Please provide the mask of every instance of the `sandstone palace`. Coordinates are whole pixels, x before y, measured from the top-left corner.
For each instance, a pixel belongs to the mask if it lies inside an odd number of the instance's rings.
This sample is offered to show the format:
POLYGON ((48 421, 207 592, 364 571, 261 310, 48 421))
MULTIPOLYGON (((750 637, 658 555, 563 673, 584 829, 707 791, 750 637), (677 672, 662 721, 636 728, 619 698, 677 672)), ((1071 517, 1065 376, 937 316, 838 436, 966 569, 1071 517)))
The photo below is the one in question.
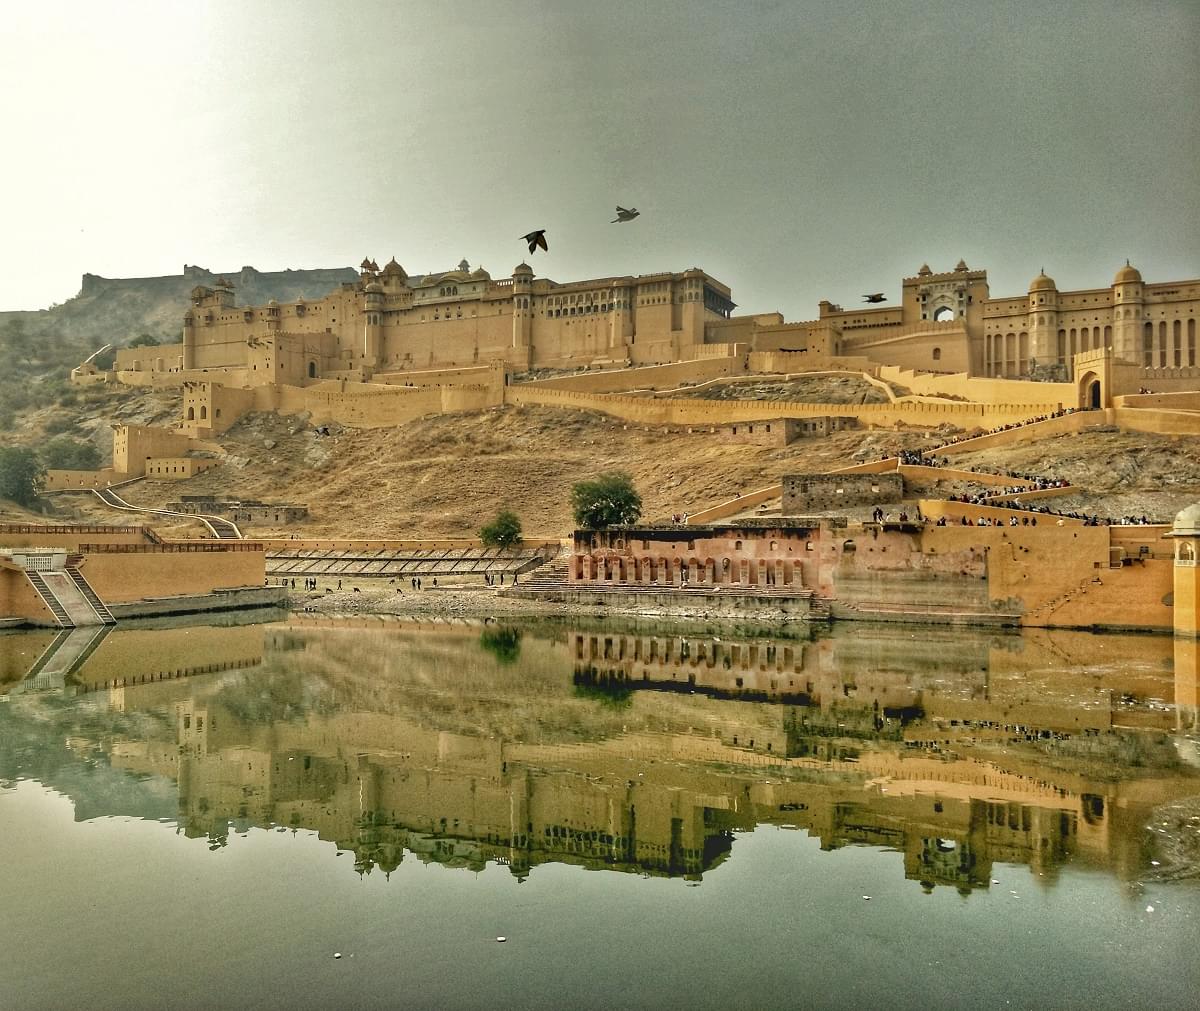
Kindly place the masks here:
POLYGON ((323 298, 243 307, 236 304, 233 287, 223 279, 193 288, 180 345, 120 351, 116 369, 121 372, 167 372, 244 387, 275 383, 304 386, 323 379, 366 381, 379 373, 454 368, 500 363, 512 371, 657 364, 728 354, 738 344, 748 351, 785 352, 794 364, 853 358, 872 365, 991 378, 1073 381, 1077 354, 1106 350, 1113 361, 1155 374, 1145 378, 1194 378, 1174 371, 1197 368, 1196 310, 1200 300, 1200 280, 1146 283, 1136 268, 1125 264, 1106 287, 1060 292, 1052 278, 1039 272, 1024 295, 991 298, 985 270, 971 270, 961 260, 953 270, 934 274, 927 265, 901 282, 899 303, 850 309, 822 300, 817 320, 786 323, 778 312, 735 316, 730 289, 699 268, 641 276, 609 277, 564 283, 537 277, 525 262, 501 281, 463 261, 455 271, 412 277, 393 259, 382 268, 365 259, 357 281, 345 282, 323 298))

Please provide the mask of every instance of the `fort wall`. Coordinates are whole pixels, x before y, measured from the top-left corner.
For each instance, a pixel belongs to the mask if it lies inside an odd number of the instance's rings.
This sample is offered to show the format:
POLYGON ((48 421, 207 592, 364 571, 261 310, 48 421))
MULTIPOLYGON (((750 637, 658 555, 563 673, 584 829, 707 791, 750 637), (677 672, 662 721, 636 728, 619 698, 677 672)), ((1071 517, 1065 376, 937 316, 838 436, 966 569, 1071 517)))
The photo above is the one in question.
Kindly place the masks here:
POLYGON ((861 474, 841 474, 833 475, 811 474, 785 476, 782 483, 782 512, 784 516, 810 515, 836 509, 898 502, 903 499, 904 481, 899 473, 861 474))
POLYGON ((1125 408, 1112 409, 1113 420, 1123 430, 1166 435, 1184 435, 1193 436, 1200 435, 1200 412, 1188 411, 1125 408))
POLYGON ((105 603, 124 603, 153 598, 210 593, 219 589, 263 586, 266 578, 265 553, 261 545, 251 542, 224 543, 214 542, 195 542, 184 544, 143 545, 81 545, 80 550, 84 557, 79 569, 105 603))
POLYGON ((46 471, 43 487, 46 492, 99 489, 106 487, 116 482, 127 479, 128 475, 109 468, 98 470, 66 470, 54 469, 46 471))
POLYGON ((638 390, 676 389, 686 383, 702 383, 745 373, 743 357, 718 357, 714 356, 674 364, 638 367, 627 369, 587 372, 571 376, 558 377, 518 384, 522 388, 572 391, 588 393, 617 393, 638 390))
POLYGON ((29 524, 6 523, 0 525, 0 547, 26 547, 49 548, 58 547, 76 550, 81 543, 100 544, 152 544, 147 527, 130 525, 80 525, 29 524))
POLYGON ((1014 400, 1029 400, 1033 402, 1054 403, 1068 407, 1078 406, 1078 393, 1075 383, 1050 383, 969 376, 966 371, 950 374, 919 372, 893 365, 884 365, 878 369, 879 378, 904 387, 919 395, 956 397, 979 403, 1010 403, 1014 400))
MULTIPOLYGON (((772 401, 711 401, 684 399, 647 399, 522 386, 506 389, 506 401, 515 405, 560 407, 595 411, 642 424, 717 424, 791 417, 802 418, 829 415, 830 405, 772 401)), ((864 425, 890 427, 900 424, 933 427, 945 424, 968 428, 1019 422, 1058 409, 1056 404, 1006 404, 928 403, 900 402, 885 404, 838 405, 837 414, 856 418, 864 425)))

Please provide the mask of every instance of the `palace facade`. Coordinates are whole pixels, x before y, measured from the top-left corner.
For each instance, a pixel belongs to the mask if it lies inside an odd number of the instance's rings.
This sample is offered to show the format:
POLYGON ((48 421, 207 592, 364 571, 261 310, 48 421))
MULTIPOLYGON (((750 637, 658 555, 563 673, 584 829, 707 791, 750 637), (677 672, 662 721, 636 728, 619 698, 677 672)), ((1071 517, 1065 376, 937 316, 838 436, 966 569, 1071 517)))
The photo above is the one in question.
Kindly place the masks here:
POLYGON ((410 277, 394 258, 382 268, 365 258, 356 281, 345 282, 321 299, 238 307, 232 284, 221 278, 212 286, 196 285, 182 323, 182 344, 119 351, 117 372, 184 372, 180 379, 204 379, 245 387, 274 383, 301 386, 322 378, 366 381, 379 374, 502 364, 509 370, 659 364, 748 351, 799 352, 807 362, 852 359, 861 364, 994 378, 1072 381, 1076 354, 1106 350, 1114 361, 1153 371, 1197 368, 1196 312, 1200 305, 1200 279, 1146 283, 1138 270, 1126 263, 1106 287, 1061 292, 1052 278, 1039 272, 1024 295, 992 298, 985 272, 960 261, 953 270, 936 274, 926 265, 901 281, 899 304, 867 305, 850 310, 822 300, 817 319, 786 323, 779 312, 735 316, 730 289, 701 269, 560 283, 535 276, 530 265, 519 263, 510 277, 498 280, 463 261, 452 271, 410 277))
POLYGON ((985 270, 971 270, 961 259, 952 271, 937 274, 924 264, 915 276, 903 278, 899 306, 867 306, 849 311, 828 302, 821 302, 819 322, 833 330, 833 348, 837 355, 865 357, 876 363, 930 371, 965 372, 976 377, 1073 380, 1073 355, 1093 350, 1110 349, 1113 358, 1149 369, 1197 367, 1196 311, 1200 306, 1200 279, 1147 283, 1129 263, 1118 270, 1109 286, 1061 292, 1052 278, 1041 272, 1031 281, 1026 295, 991 298, 985 270))

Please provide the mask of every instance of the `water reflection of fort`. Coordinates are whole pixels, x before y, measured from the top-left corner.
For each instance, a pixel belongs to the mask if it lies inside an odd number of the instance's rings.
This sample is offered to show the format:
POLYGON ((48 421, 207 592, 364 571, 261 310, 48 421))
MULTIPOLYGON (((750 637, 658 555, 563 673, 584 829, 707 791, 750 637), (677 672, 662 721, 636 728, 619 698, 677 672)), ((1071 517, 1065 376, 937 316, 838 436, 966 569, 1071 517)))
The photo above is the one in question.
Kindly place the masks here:
MULTIPOLYGON (((1049 881, 1065 860, 1083 862, 1131 879, 1147 867, 1144 826, 1153 807, 1200 790, 1196 769, 1180 762, 1176 720, 1195 722, 1196 670, 1182 671, 1171 639, 1104 637, 1113 662, 1100 670, 1080 659, 1095 650, 1094 640, 1069 634, 998 638, 892 633, 806 641, 574 632, 551 639, 525 634, 514 657, 480 649, 478 627, 373 630, 298 625, 112 634, 74 676, 86 692, 75 706, 57 713, 76 725, 52 728, 82 758, 103 754, 112 767, 176 783, 183 830, 220 846, 231 829, 275 825, 309 829, 355 853, 359 868, 393 870, 405 856, 474 868, 500 861, 520 876, 548 861, 644 873, 701 877, 729 854, 736 834, 764 823, 804 829, 829 849, 860 843, 902 852, 905 875, 928 886, 988 887, 994 862, 1026 863, 1049 881), (126 731, 89 731, 88 723, 115 709, 129 718, 126 731), (191 676, 157 677, 197 668, 197 645, 219 670, 191 676)), ((13 697, 12 716, 38 699, 13 697)))

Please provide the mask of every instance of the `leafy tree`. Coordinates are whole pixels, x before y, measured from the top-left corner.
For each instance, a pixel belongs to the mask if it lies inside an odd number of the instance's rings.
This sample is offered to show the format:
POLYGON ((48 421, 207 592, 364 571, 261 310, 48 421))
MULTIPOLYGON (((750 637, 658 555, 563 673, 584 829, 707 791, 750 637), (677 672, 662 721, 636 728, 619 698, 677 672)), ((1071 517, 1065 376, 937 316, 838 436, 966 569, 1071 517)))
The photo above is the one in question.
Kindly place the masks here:
POLYGON ((142 333, 130 340, 128 347, 133 348, 146 346, 147 347, 159 346, 161 342, 158 338, 153 336, 148 333, 142 333))
POLYGON ((508 548, 518 544, 522 538, 521 522, 517 515, 508 509, 502 509, 490 523, 484 525, 479 531, 479 535, 484 545, 491 547, 508 548))
POLYGON ((42 464, 48 469, 87 470, 98 469, 100 462, 100 453, 93 444, 79 441, 65 436, 60 436, 46 443, 39 452, 42 464))
POLYGON ((1 447, 0 452, 0 497, 8 498, 22 505, 31 506, 37 499, 44 477, 44 469, 35 452, 27 447, 1 447))
POLYGON ((642 499, 634 487, 632 476, 624 472, 611 472, 602 474, 595 479, 576 483, 571 489, 571 500, 575 522, 581 528, 598 529, 613 525, 633 524, 642 514, 642 499))

